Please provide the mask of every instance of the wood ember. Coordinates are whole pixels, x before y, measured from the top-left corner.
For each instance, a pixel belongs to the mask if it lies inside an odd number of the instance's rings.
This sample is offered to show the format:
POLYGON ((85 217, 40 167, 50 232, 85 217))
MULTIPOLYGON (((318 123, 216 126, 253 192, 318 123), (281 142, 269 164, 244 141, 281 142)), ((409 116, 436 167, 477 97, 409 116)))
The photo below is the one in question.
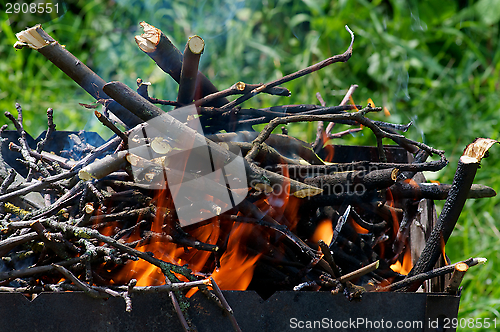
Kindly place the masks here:
MULTIPOLYGON (((28 46, 38 51, 106 107, 127 130, 122 132, 106 114, 95 112, 96 117, 116 135, 101 146, 78 145, 81 156, 76 162, 65 152, 49 153, 55 130, 51 109, 47 110, 48 128, 45 138, 34 148, 29 146, 23 125, 22 108, 16 103, 18 118, 6 112, 20 139, 0 155, 15 154, 27 171, 28 177, 13 185, 17 172, 0 158, 0 226, 0 291, 34 293, 81 290, 94 297, 123 297, 128 311, 132 310, 131 292, 168 292, 185 330, 194 329, 184 310, 189 304, 185 290, 197 287, 229 313, 235 331, 240 329, 219 289, 254 289, 264 298, 279 290, 312 290, 343 291, 352 299, 367 291, 416 290, 424 280, 456 271, 450 291, 455 293, 465 270, 484 260, 472 258, 459 265, 432 270, 455 225, 466 198, 490 197, 496 194, 492 188, 472 183, 481 158, 496 141, 482 138, 468 146, 460 161, 453 185, 429 184, 418 180, 419 171, 439 171, 448 164, 443 151, 399 135, 411 126, 372 120, 367 116, 383 108, 346 104, 358 85, 352 85, 340 106, 328 107, 319 94, 320 105, 280 105, 259 109, 244 109, 239 105, 260 93, 288 96, 291 92, 279 85, 335 63, 350 60, 355 34, 346 26, 352 41, 345 52, 266 84, 237 83, 221 92, 197 69, 205 44, 200 36, 189 38, 183 55, 159 29, 143 22, 144 35, 136 36, 137 45, 180 85, 176 102, 159 100, 148 95, 148 83, 137 79, 137 92, 120 82, 107 83, 38 26, 19 33, 17 47, 28 46), (174 154, 180 141, 189 141, 196 146, 209 146, 214 169, 223 169, 230 175, 239 173, 233 163, 241 152, 246 178, 236 178, 243 185, 236 194, 243 195, 242 201, 226 208, 220 198, 231 190, 227 185, 201 182, 190 188, 189 194, 176 192, 173 180, 165 181, 166 170, 181 180, 200 181, 200 173, 186 166, 174 167, 179 162, 174 154), (336 147, 327 141, 344 135, 331 132, 335 123, 350 125, 355 132, 363 126, 371 130, 377 141, 377 159, 333 163, 321 157, 336 147), (418 262, 412 267, 410 226, 417 218, 419 201, 445 199, 445 207, 418 262), (273 134, 274 128, 294 122, 319 122, 315 143, 304 142, 288 135, 285 129, 282 134, 273 134), (391 140, 413 158, 413 163, 392 161, 382 138, 391 140), (154 104, 195 107, 196 114, 174 117, 154 104), (189 212, 195 222, 187 224, 179 217, 189 212), (267 124, 261 132, 252 131, 252 124, 267 124), (36 203, 27 194, 38 196, 44 204, 36 203), (202 126, 203 134, 193 129, 197 121, 202 126), (137 135, 146 131, 160 133, 156 135, 137 135), (242 95, 230 102, 226 96, 242 95), (427 161, 434 154, 439 160, 427 161)), ((187 159, 200 153, 193 149, 187 159)))

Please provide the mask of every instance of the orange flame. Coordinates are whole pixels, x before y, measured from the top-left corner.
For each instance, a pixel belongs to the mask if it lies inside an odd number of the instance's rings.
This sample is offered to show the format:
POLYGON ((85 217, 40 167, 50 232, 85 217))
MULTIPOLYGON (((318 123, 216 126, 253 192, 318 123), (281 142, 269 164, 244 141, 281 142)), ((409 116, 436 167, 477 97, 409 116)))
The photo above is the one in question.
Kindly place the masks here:
POLYGON ((400 260, 397 261, 389 267, 394 271, 403 275, 407 275, 409 273, 413 266, 411 254, 411 251, 408 249, 406 249, 401 264, 400 260))
POLYGON ((334 156, 334 146, 330 144, 326 144, 329 140, 329 139, 325 131, 322 131, 321 144, 324 144, 323 149, 326 153, 326 157, 324 159, 325 161, 330 162, 333 160, 334 156))
MULTIPOLYGON (((182 265, 187 264, 190 269, 195 272, 200 272, 205 266, 211 254, 210 252, 197 250, 193 249, 188 251, 174 243, 162 241, 153 241, 135 249, 145 252, 152 252, 156 258, 160 259, 173 264, 182 265)), ((160 269, 142 260, 128 262, 113 278, 114 282, 119 283, 126 283, 133 278, 137 279, 137 285, 140 286, 160 285, 165 284, 165 277, 160 269)), ((151 231, 158 233, 162 233, 164 226, 174 223, 172 212, 174 208, 172 199, 167 194, 167 190, 159 192, 155 199, 157 203, 156 215, 151 226, 151 231)), ((216 244, 219 237, 219 222, 217 218, 214 218, 211 223, 199 227, 188 233, 198 240, 210 244, 216 244)), ((140 231, 136 229, 125 241, 131 242, 141 239, 140 231)))
POLYGON ((334 156, 334 149, 333 145, 326 145, 325 147, 324 145, 324 150, 325 150, 327 154, 325 158, 326 163, 327 162, 331 162, 333 160, 334 156))
POLYGON ((310 241, 314 243, 318 243, 319 240, 323 240, 326 244, 330 244, 332 240, 333 236, 333 228, 332 221, 329 219, 325 219, 321 221, 320 221, 317 226, 313 235, 311 236, 310 241))
POLYGON ((116 231, 115 230, 118 225, 118 222, 110 222, 109 224, 104 227, 99 229, 99 231, 102 235, 109 236, 113 235, 116 231))
POLYGON ((391 115, 388 109, 386 109, 388 108, 384 106, 383 108, 384 114, 387 118, 388 117, 391 115))
POLYGON ((220 261, 221 265, 219 269, 214 272, 212 276, 215 280, 221 289, 228 290, 246 290, 252 279, 256 263, 261 254, 253 255, 246 254, 242 244, 246 243, 246 241, 240 241, 251 233, 253 226, 250 224, 242 224, 233 229, 229 238, 227 249, 222 256, 220 261))
POLYGON ((278 221, 279 221, 284 214, 285 210, 288 205, 290 197, 290 185, 289 172, 287 166, 282 169, 282 174, 284 177, 283 183, 270 194, 266 201, 269 206, 272 207, 271 216, 278 221))
POLYGON ((349 102, 353 107, 354 105, 354 109, 357 111, 359 111, 359 109, 357 108, 355 103, 352 97, 353 96, 349 96, 349 102))
MULTIPOLYGON (((229 237, 226 250, 220 260, 220 269, 213 270, 212 276, 222 290, 245 290, 251 282, 256 264, 261 254, 254 255, 246 253, 247 241, 251 236, 255 225, 233 223, 230 233, 226 233, 229 237)), ((171 242, 159 241, 153 241, 135 249, 145 252, 152 252, 154 257, 176 265, 186 265, 195 273, 206 273, 214 268, 213 253, 208 251, 203 251, 192 248, 188 250, 183 247, 171 242)), ((155 286, 165 284, 165 277, 161 269, 142 260, 127 262, 113 278, 113 282, 123 284, 133 278, 137 279, 137 286, 155 286)), ((156 215, 151 226, 151 232, 160 233, 174 223, 173 201, 166 190, 159 193, 155 199, 157 204, 156 215)), ((214 217, 211 222, 188 231, 191 236, 202 242, 214 245, 218 243, 223 232, 220 226, 220 221, 218 217, 214 217)), ((140 230, 136 230, 125 241, 132 242, 141 239, 140 230)), ((175 274, 180 280, 187 281, 185 277, 175 274)), ((190 296, 195 293, 197 289, 193 289, 187 294, 190 296)), ((288 193, 281 199, 287 202, 288 193)), ((282 206, 283 210, 286 204, 282 206)))
POLYGON ((449 265, 447 259, 446 260, 445 246, 445 242, 443 236, 441 236, 440 241, 441 252, 444 262, 445 265, 449 265))
MULTIPOLYGON (((356 104, 355 104, 353 99, 352 96, 349 96, 349 101, 351 105, 353 105, 355 110, 358 111, 360 110, 356 107, 356 104)), ((363 129, 364 127, 364 125, 360 124, 360 128, 363 129)), ((369 100, 371 100, 370 98, 369 100)))
MULTIPOLYGON (((399 220, 397 214, 394 210, 391 209, 391 216, 393 225, 392 230, 393 228, 393 235, 396 237, 399 230, 399 220)), ((395 202, 392 192, 390 189, 387 189, 386 193, 387 203, 389 206, 393 207, 395 206, 394 202, 395 202)))
POLYGON ((352 227, 353 226, 357 233, 362 234, 368 234, 369 232, 369 230, 361 226, 355 222, 351 222, 352 227))

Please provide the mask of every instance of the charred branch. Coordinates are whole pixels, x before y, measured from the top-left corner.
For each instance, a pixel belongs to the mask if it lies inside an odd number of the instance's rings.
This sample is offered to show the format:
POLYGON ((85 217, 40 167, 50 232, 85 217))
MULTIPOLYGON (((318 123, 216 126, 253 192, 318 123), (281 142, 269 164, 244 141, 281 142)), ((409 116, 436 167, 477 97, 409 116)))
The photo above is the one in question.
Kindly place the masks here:
MULTIPOLYGON (((498 142, 491 139, 478 138, 472 143, 467 146, 459 161, 451 189, 445 202, 443 209, 422 253, 417 262, 408 275, 407 278, 429 271, 435 265, 441 254, 443 248, 450 236, 455 226, 469 193, 473 181, 481 160, 492 145, 498 142)), ((409 291, 415 291, 421 284, 414 283, 404 290, 409 291)))
POLYGON ((480 264, 484 264, 487 260, 484 258, 470 258, 465 261, 435 269, 427 272, 423 272, 412 276, 409 276, 401 281, 395 282, 390 285, 379 288, 378 287, 378 291, 397 291, 395 290, 403 291, 408 288, 414 288, 416 287, 411 285, 421 285, 423 281, 440 276, 447 274, 452 273, 455 269, 456 264, 460 264, 465 263, 469 267, 471 267, 480 264))
POLYGON ((372 190, 383 189, 388 187, 395 183, 399 171, 397 168, 389 169, 375 170, 370 172, 360 171, 335 173, 330 175, 323 175, 305 179, 304 183, 323 189, 324 194, 340 194, 346 192, 350 192, 360 195, 367 191, 372 190))
MULTIPOLYGON (((452 185, 448 184, 428 183, 417 183, 413 181, 400 181, 389 187, 392 193, 395 197, 416 200, 425 199, 442 200, 446 200, 449 195, 452 185)), ((472 185, 466 198, 478 199, 479 198, 492 197, 496 196, 496 192, 493 188, 479 184, 472 184, 472 185)))

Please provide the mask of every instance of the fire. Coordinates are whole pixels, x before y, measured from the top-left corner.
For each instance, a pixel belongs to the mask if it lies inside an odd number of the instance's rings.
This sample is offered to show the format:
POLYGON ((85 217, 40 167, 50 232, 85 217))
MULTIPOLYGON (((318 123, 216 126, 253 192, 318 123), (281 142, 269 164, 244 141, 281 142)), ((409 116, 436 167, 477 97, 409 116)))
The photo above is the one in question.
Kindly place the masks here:
POLYGON ((250 235, 253 228, 251 224, 245 224, 241 223, 233 229, 229 238, 228 246, 220 261, 221 265, 219 269, 214 271, 212 276, 222 290, 246 290, 252 279, 254 269, 257 261, 261 254, 253 255, 246 254, 242 244, 246 244, 246 240, 240 241, 250 235))
POLYGON ((403 275, 407 275, 409 273, 413 266, 412 262, 411 251, 408 249, 406 249, 402 260, 403 261, 401 264, 400 260, 396 261, 396 263, 392 264, 390 267, 392 270, 403 275))
MULTIPOLYGON (((259 247, 252 239, 263 239, 260 243, 269 242, 265 238, 268 230, 264 231, 254 224, 232 222, 217 216, 193 227, 184 230, 193 238, 201 242, 222 247, 219 254, 209 251, 204 251, 178 245, 166 239, 167 234, 175 232, 178 223, 172 196, 176 194, 166 189, 158 192, 152 201, 156 207, 155 216, 147 230, 165 236, 165 240, 160 241, 156 239, 135 248, 144 252, 150 252, 157 258, 176 265, 187 265, 194 274, 206 276, 211 275, 222 290, 246 290, 251 283, 257 262, 262 255, 267 253, 265 246, 259 247)), ((292 231, 298 222, 300 204, 298 199, 290 195, 290 186, 286 181, 282 184, 283 190, 276 190, 252 203, 264 213, 292 231)), ((165 284, 165 277, 161 269, 142 260, 128 262, 113 275, 113 283, 118 284, 126 284, 131 279, 137 279, 137 286, 155 286, 165 284)), ((333 228, 331 219, 323 219, 317 226, 316 230, 309 240, 315 244, 321 239, 326 243, 330 243, 333 237, 333 228)), ((391 266, 393 270, 406 275, 412 267, 410 251, 406 251, 404 257, 391 266)), ((129 243, 140 240, 144 235, 144 230, 137 227, 128 237, 122 239, 129 243)), ((110 222, 110 226, 100 230, 107 235, 112 236, 116 231, 115 226, 110 222)), ((368 231, 352 221, 350 222, 358 233, 367 233, 368 231)), ((398 217, 393 213, 393 230, 397 233, 398 223, 398 217)), ((390 190, 387 190, 387 204, 393 207, 393 200, 390 190)), ((206 195, 205 200, 217 203, 217 198, 206 195)), ((288 179, 288 171, 285 167, 282 172, 284 178, 288 179)), ((188 292, 187 297, 193 295, 197 289, 193 289, 188 292)), ((184 276, 176 275, 182 281, 187 281, 184 276)), ((333 145, 330 152, 333 159, 333 145)))
MULTIPOLYGON (((386 106, 384 106, 383 109, 384 114, 387 118, 388 117, 391 115, 390 112, 386 106)), ((367 104, 371 104, 371 107, 375 108, 376 107, 375 104, 371 98, 369 98, 368 97, 367 104)))
POLYGON ((269 196, 267 200, 268 204, 272 207, 274 212, 273 214, 273 218, 278 219, 284 215, 285 210, 288 205, 290 197, 290 185, 288 168, 285 166, 282 170, 282 174, 285 179, 282 184, 280 189, 272 192, 269 196))
POLYGON ((353 226, 357 233, 362 234, 368 234, 369 232, 369 230, 368 230, 363 227, 359 225, 355 222, 351 222, 352 227, 353 226))
MULTIPOLYGON (((216 218, 212 223, 199 227, 190 233, 190 234, 200 241, 206 243, 215 245, 220 235, 220 224, 218 218, 216 218)), ((210 257, 211 253, 207 251, 201 251, 194 250, 188 255, 186 255, 185 259, 189 267, 194 271, 201 271, 210 257)))
MULTIPOLYGON (((188 264, 188 267, 195 272, 199 272, 205 265, 211 253, 202 251, 194 250, 187 251, 173 242, 153 241, 135 249, 145 252, 152 252, 156 258, 160 259, 173 264, 181 265, 188 264)), ((137 279, 137 286, 161 285, 165 283, 165 277, 159 268, 142 260, 137 261, 130 261, 115 275, 113 279, 115 283, 126 283, 133 278, 137 279)), ((151 225, 150 230, 161 235, 163 231, 163 227, 171 225, 174 223, 172 212, 174 208, 172 200, 168 194, 167 190, 161 190, 155 198, 157 204, 156 215, 151 225)), ((219 236, 218 228, 218 221, 215 217, 211 223, 201 226, 192 232, 192 236, 203 242, 211 244, 215 244, 219 236)), ((138 241, 141 237, 140 232, 137 228, 126 240, 128 242, 138 241)))
MULTIPOLYGON (((224 227, 226 231, 222 230, 220 217, 213 217, 210 222, 187 231, 189 235, 201 242, 213 245, 224 243, 224 239, 228 236, 227 248, 220 258, 220 268, 215 267, 214 252, 198 250, 193 248, 187 249, 172 242, 153 240, 146 244, 135 248, 140 251, 153 253, 154 257, 176 265, 187 265, 194 273, 211 274, 222 290, 245 290, 251 282, 256 264, 261 254, 251 254, 247 252, 247 240, 251 238, 254 225, 241 223, 233 223, 224 227)), ((137 286, 155 286, 165 284, 165 277, 161 269, 142 260, 130 261, 121 268, 113 277, 113 282, 117 284, 124 284, 133 278, 137 280, 137 286)), ((166 229, 174 229, 175 217, 173 201, 167 190, 163 190, 155 197, 156 205, 156 214, 150 229, 153 233, 164 234, 166 229)), ((140 229, 136 229, 125 241, 130 243, 141 239, 140 229)), ((285 193, 280 197, 273 197, 274 202, 281 198, 281 213, 285 209, 289 194, 285 193)), ((108 235, 113 235, 112 227, 104 229, 108 235)), ((188 281, 185 277, 175 274, 182 281, 188 281)), ((196 290, 192 289, 187 296, 194 294, 196 290)))
POLYGON ((326 145, 325 144, 324 149, 327 153, 326 157, 324 158, 326 162, 331 162, 333 160, 334 154, 334 146, 332 145, 326 145))
POLYGON ((449 265, 449 264, 446 258, 445 247, 445 242, 443 236, 441 236, 440 241, 440 247, 442 256, 444 259, 444 263, 445 265, 449 265))
MULTIPOLYGON (((356 110, 356 112, 360 110, 356 107, 356 104, 355 104, 353 99, 352 96, 349 96, 349 100, 351 105, 353 105, 355 110, 356 110)), ((362 129, 365 127, 361 124, 360 123, 360 128, 362 129)), ((374 107, 373 105, 372 103, 372 107, 374 107)), ((371 100, 370 98, 369 100, 371 100)))
POLYGON ((352 97, 353 96, 349 96, 349 103, 353 106, 356 111, 359 111, 359 109, 357 108, 355 103, 352 97))
POLYGON ((326 157, 323 159, 327 162, 331 162, 333 160, 334 156, 334 152, 335 152, 334 147, 333 145, 329 145, 325 144, 327 143, 329 139, 325 131, 323 131, 321 140, 322 144, 324 144, 323 148, 326 153, 326 157))
POLYGON ((313 235, 310 239, 310 241, 314 243, 318 243, 319 240, 323 240, 326 244, 330 244, 331 241, 333 237, 333 230, 332 221, 329 219, 323 219, 317 226, 315 231, 313 235))
MULTIPOLYGON (((398 236, 397 235, 399 228, 399 219, 395 211, 393 210, 391 210, 391 215, 393 227, 392 226, 394 236, 398 236)), ((387 201, 387 205, 391 207, 394 207, 395 204, 394 203, 395 201, 391 190, 389 189, 387 189, 386 193, 387 201)))
POLYGON ((102 228, 100 231, 100 233, 106 236, 110 236, 114 234, 115 230, 115 229, 118 225, 118 223, 116 222, 112 222, 107 225, 107 226, 102 228))
POLYGON ((391 115, 388 109, 386 109, 388 108, 384 106, 383 108, 384 114, 387 118, 388 117, 391 115))

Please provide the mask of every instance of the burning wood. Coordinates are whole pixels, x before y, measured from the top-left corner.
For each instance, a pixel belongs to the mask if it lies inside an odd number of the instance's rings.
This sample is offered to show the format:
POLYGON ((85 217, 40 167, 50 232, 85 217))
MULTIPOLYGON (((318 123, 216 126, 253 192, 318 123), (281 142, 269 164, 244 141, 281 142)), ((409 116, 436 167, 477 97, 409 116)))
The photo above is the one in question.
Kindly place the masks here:
MULTIPOLYGON (((248 84, 240 82, 221 92, 197 69, 205 41, 198 36, 190 37, 183 55, 159 29, 142 22, 144 34, 135 37, 138 46, 179 83, 177 101, 163 101, 148 96, 147 85, 139 79, 137 92, 120 82, 105 82, 38 26, 19 33, 16 47, 29 46, 37 50, 72 78, 106 108, 106 114, 95 112, 96 117, 117 136, 99 146, 77 144, 81 157, 76 161, 69 159, 70 152, 50 148, 55 129, 50 108, 46 135, 34 150, 29 144, 23 126, 21 105, 17 105, 18 119, 6 111, 6 116, 15 126, 19 139, 0 155, 16 154, 25 169, 15 170, 0 158, 1 241, 0 291, 30 293, 82 290, 94 297, 124 297, 127 311, 132 310, 130 294, 134 292, 168 292, 185 330, 193 328, 184 311, 195 286, 232 314, 220 290, 255 290, 264 298, 279 290, 342 290, 352 299, 367 291, 416 290, 424 280, 454 271, 464 271, 483 260, 470 259, 463 264, 432 270, 443 251, 466 199, 494 196, 494 189, 472 184, 480 160, 495 141, 481 138, 467 147, 452 185, 432 185, 419 180, 418 172, 440 170, 448 164, 443 152, 395 132, 408 130, 409 126, 370 120, 367 114, 383 110, 373 106, 345 105, 357 86, 352 86, 341 105, 328 108, 320 97, 321 105, 280 105, 264 109, 241 109, 240 104, 262 92, 285 96, 291 93, 278 85, 313 72, 333 63, 346 61, 351 57, 354 34, 346 27, 351 36, 351 44, 345 52, 267 84, 248 84), (331 163, 326 157, 336 152, 336 146, 328 144, 334 123, 368 127, 377 138, 376 158, 331 163), (446 199, 445 207, 420 257, 411 257, 410 225, 418 218, 418 204, 426 199, 446 199), (311 145, 285 134, 271 134, 276 127, 291 122, 319 122, 317 140, 311 145), (392 139, 413 162, 395 160, 381 138, 392 139), (128 129, 123 133, 108 117, 110 111, 128 129), (154 104, 176 105, 176 110, 166 113, 154 104), (260 133, 253 131, 251 125, 268 123, 260 133), (425 161, 434 153, 440 157, 440 161, 425 161), (225 97, 242 94, 231 102, 225 97), (18 173, 28 173, 24 180, 18 173), (330 123, 325 131, 324 122, 330 123)), ((461 274, 456 273, 450 292, 456 292, 461 274)), ((231 314, 234 330, 240 330, 231 314)))

